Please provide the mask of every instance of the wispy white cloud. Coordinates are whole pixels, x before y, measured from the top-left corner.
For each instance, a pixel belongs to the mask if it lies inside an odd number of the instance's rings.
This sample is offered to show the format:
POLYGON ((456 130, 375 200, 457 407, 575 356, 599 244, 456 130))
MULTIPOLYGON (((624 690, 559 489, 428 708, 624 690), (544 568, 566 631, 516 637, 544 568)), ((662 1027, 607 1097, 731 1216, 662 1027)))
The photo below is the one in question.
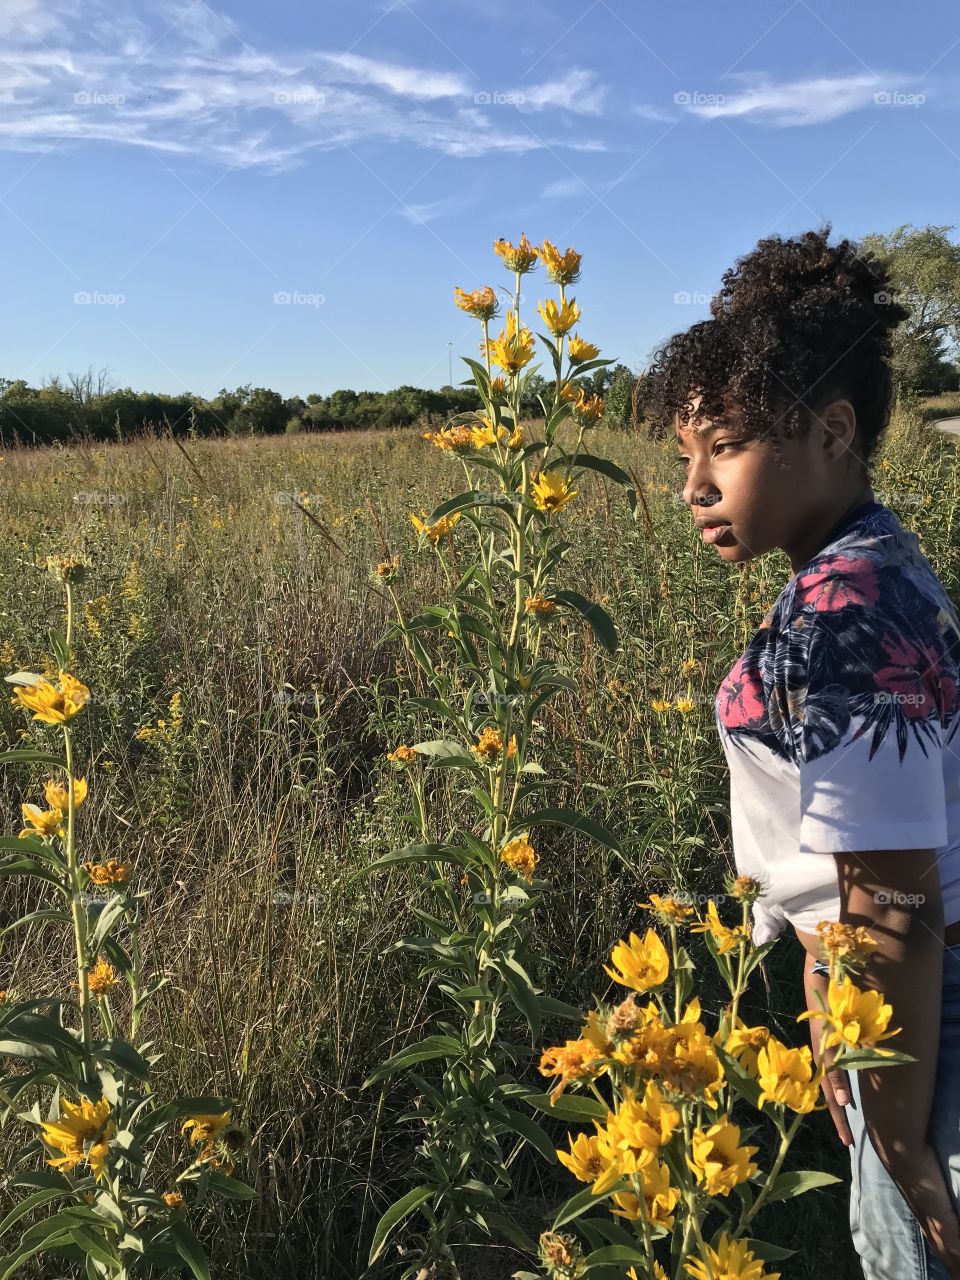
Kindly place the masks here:
POLYGON ((417 204, 404 203, 398 211, 402 217, 414 224, 422 224, 451 213, 461 211, 465 206, 474 203, 474 199, 459 193, 430 202, 417 204))
POLYGON ((681 92, 673 98, 680 110, 704 119, 734 118, 781 127, 812 125, 828 122, 855 111, 878 105, 877 95, 901 93, 909 84, 909 79, 902 75, 859 72, 847 75, 825 76, 777 82, 760 73, 739 73, 734 77, 748 82, 747 88, 731 94, 696 91, 681 92))
POLYGON ((410 144, 463 159, 491 154, 518 155, 545 148, 603 150, 601 139, 577 136, 569 129, 569 116, 597 116, 605 92, 591 72, 574 68, 550 81, 523 87, 512 107, 484 100, 462 68, 449 70, 328 49, 288 52, 250 47, 236 23, 203 0, 165 0, 136 14, 101 0, 63 0, 55 20, 43 0, 0 0, 0 31, 6 36, 7 56, 0 66, 0 147, 30 151, 92 143, 122 144, 239 166, 291 167, 312 151, 358 146, 369 140, 410 144), (548 123, 532 129, 518 126, 515 111, 542 114, 548 123), (553 130, 551 114, 568 117, 565 129, 553 130))
POLYGON ((589 194, 589 188, 583 180, 575 176, 559 179, 549 184, 541 193, 541 198, 548 199, 557 199, 570 198, 589 194))

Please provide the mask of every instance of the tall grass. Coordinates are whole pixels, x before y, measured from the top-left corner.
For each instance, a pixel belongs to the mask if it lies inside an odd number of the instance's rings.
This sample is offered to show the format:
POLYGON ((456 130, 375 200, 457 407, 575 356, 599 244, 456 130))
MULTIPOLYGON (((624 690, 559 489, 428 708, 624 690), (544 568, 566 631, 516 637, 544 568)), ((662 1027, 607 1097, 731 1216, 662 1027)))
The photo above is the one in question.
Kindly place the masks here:
MULTIPOLYGON (((370 570, 388 552, 402 555, 397 589, 407 606, 439 593, 434 560, 415 555, 409 517, 445 489, 445 459, 412 431, 186 443, 150 436, 128 445, 10 451, 0 462, 0 662, 5 672, 32 662, 60 605, 56 585, 40 568, 49 553, 74 551, 90 561, 75 644, 77 676, 96 671, 101 696, 76 730, 76 751, 97 804, 84 813, 86 847, 106 857, 119 846, 150 895, 141 938, 148 965, 171 976, 155 1007, 155 1040, 169 1047, 157 1070, 176 1091, 198 1095, 222 1084, 251 1135, 251 1161, 243 1175, 260 1193, 250 1204, 211 1209, 198 1224, 218 1277, 358 1277, 379 1215, 406 1188, 400 1179, 419 1136, 410 1099, 394 1083, 360 1093, 359 1085, 377 1062, 428 1031, 435 1000, 390 943, 416 928, 403 869, 348 882, 351 872, 399 844, 406 792, 384 756, 403 736, 396 679, 401 648, 380 643, 391 612, 370 570)), ((554 704, 540 747, 561 783, 552 801, 591 815, 619 834, 622 857, 568 835, 544 835, 540 849, 556 890, 539 911, 541 980, 558 998, 583 1005, 611 943, 644 920, 635 902, 667 884, 709 892, 733 866, 727 826, 727 782, 713 723, 712 695, 790 573, 781 552, 742 566, 726 566, 693 533, 671 447, 596 427, 595 450, 632 472, 644 501, 644 518, 634 524, 618 486, 586 476, 569 518, 582 594, 608 600, 624 646, 614 659, 597 649, 580 623, 560 623, 554 640, 579 662, 581 693, 554 704), (695 703, 688 712, 650 707, 680 697, 695 703)), ((915 412, 899 412, 875 471, 875 489, 913 530, 955 600, 960 593, 959 468, 953 442, 925 428, 915 412)), ((814 1205, 820 1230, 790 1274, 859 1274, 847 1237, 845 1192, 831 1188, 777 1208, 786 1233, 814 1205)), ((70 957, 48 950, 46 937, 28 933, 0 937, 0 986, 42 994, 62 978, 70 957)), ((570 1188, 524 1148, 516 1159, 517 1219, 536 1235, 570 1188)), ((802 999, 798 946, 777 947, 768 966, 765 1021, 785 1038, 802 999)), ((847 1157, 825 1115, 809 1123, 796 1155, 803 1165, 845 1173, 847 1157)), ((15 830, 28 778, 7 768, 0 775, 4 827, 15 830)), ((519 1263, 511 1250, 488 1248, 477 1258, 477 1276, 507 1276, 519 1263)), ((2 702, 0 740, 16 745, 22 721, 2 702)), ((431 809, 454 820, 456 800, 441 777, 431 809)), ((2 924, 42 899, 1 898, 2 924)))

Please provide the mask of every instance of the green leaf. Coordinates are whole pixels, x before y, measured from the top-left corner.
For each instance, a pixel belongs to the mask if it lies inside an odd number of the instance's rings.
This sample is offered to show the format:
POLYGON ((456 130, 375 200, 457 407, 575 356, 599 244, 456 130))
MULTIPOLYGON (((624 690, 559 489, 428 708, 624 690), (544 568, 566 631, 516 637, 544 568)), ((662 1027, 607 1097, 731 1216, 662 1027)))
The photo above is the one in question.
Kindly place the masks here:
POLYGON ((145 1081, 150 1079, 150 1066, 139 1052, 131 1045, 122 1039, 112 1038, 95 1045, 92 1051, 95 1058, 101 1059, 145 1081))
POLYGON ((716 1044, 715 1048, 723 1066, 726 1079, 736 1093, 750 1103, 752 1107, 757 1108, 762 1089, 758 1081, 741 1065, 739 1061, 720 1046, 716 1044))
POLYGON ((581 453, 572 457, 569 461, 571 467, 585 467, 601 473, 625 487, 631 487, 633 483, 630 476, 621 468, 609 459, 585 453, 581 453))
POLYGON ((752 1238, 746 1237, 741 1237, 756 1258, 763 1261, 775 1262, 784 1260, 796 1254, 796 1250, 787 1249, 752 1238))
POLYGON ((70 1187, 61 1179, 61 1185, 36 1191, 27 1197, 6 1215, 0 1223, 0 1236, 14 1224, 41 1204, 70 1192, 70 1187))
MULTIPOLYGON (((36 1013, 23 1012, 14 1014, 3 1023, 4 1040, 0 1042, 0 1052, 12 1052, 2 1048, 7 1036, 12 1040, 18 1040, 64 1052, 73 1057, 79 1056, 82 1052, 82 1043, 73 1033, 52 1018, 36 1013)), ((13 1052, 11 1056, 20 1056, 13 1052)))
POLYGON ((489 1226, 498 1232, 513 1244, 533 1254, 537 1252, 537 1244, 513 1221, 502 1214, 487 1210, 484 1215, 489 1226))
POLYGON ((839 1183, 841 1179, 829 1173, 807 1170, 780 1172, 767 1196, 767 1202, 790 1198, 814 1188, 839 1183))
POLYGON ((382 1254, 388 1233, 406 1217, 434 1194, 434 1188, 424 1184, 412 1189, 386 1210, 376 1226, 368 1259, 369 1266, 382 1254))
POLYGON ((445 1057, 459 1058, 464 1051, 460 1040, 450 1035, 434 1035, 407 1047, 391 1057, 378 1067, 361 1086, 363 1090, 378 1080, 405 1068, 415 1063, 445 1057))
POLYGON ((593 1251, 584 1259, 585 1270, 590 1270, 596 1267, 620 1263, 628 1264, 646 1261, 646 1254, 639 1248, 621 1245, 609 1245, 593 1251))
POLYGON ((430 844, 426 845, 408 845, 403 848, 384 855, 348 876, 348 884, 362 875, 368 875, 392 866, 396 866, 439 861, 451 861, 459 865, 465 865, 464 851, 448 845, 430 844))
POLYGON ((258 1194, 256 1190, 245 1183, 215 1169, 209 1169, 209 1187, 224 1197, 232 1199, 246 1199, 255 1198, 258 1194))
POLYGON ((615 1191, 628 1188, 629 1182, 622 1180, 613 1186, 605 1195, 597 1196, 593 1195, 590 1187, 586 1187, 567 1200, 559 1209, 552 1225, 552 1230, 557 1231, 561 1227, 574 1220, 590 1209, 601 1206, 606 1198, 615 1191))
POLYGON ((585 1018, 583 1011, 575 1006, 548 995, 540 995, 539 1000, 542 1014, 546 1016, 556 1016, 582 1022, 585 1018))
POLYGON ((610 653, 617 653, 618 643, 615 625, 607 612, 598 604, 587 599, 578 593, 570 590, 558 590, 553 592, 551 599, 570 606, 579 612, 590 625, 598 642, 610 653))
POLYGON ((99 911, 96 924, 89 941, 89 954, 96 955, 105 939, 109 934, 115 923, 123 914, 125 907, 125 900, 123 896, 116 894, 106 900, 106 905, 99 911))
POLYGON ((511 1126, 517 1133, 528 1141, 549 1163, 557 1163, 556 1151, 553 1143, 547 1134, 537 1122, 522 1113, 508 1109, 511 1126))
POLYGON ((554 1099, 551 1106, 551 1095, 544 1093, 529 1093, 524 1095, 524 1101, 542 1113, 562 1121, 586 1122, 594 1119, 605 1121, 607 1114, 607 1108, 594 1098, 575 1094, 565 1093, 554 1099))
POLYGON ((69 892, 64 884, 63 879, 41 863, 29 857, 0 860, 0 877, 19 875, 36 877, 52 884, 65 895, 69 892))
POLYGON ((41 909, 21 917, 0 931, 0 937, 16 928, 42 921, 53 921, 63 924, 72 924, 71 915, 59 909, 41 909))
POLYGON ((524 827, 531 827, 539 824, 558 825, 589 836, 597 842, 616 852, 620 852, 619 842, 604 826, 592 819, 567 809, 548 807, 526 816, 522 820, 524 827))
POLYGON ((175 1218, 169 1223, 168 1232, 180 1256, 189 1267, 196 1280, 211 1280, 207 1261, 200 1244, 192 1230, 183 1218, 175 1218))
POLYGON ((834 1066, 846 1070, 873 1069, 878 1067, 894 1065, 904 1062, 916 1062, 916 1058, 901 1051, 890 1051, 888 1055, 879 1053, 876 1049, 867 1047, 862 1049, 855 1049, 837 1056, 834 1066))
POLYGON ((17 749, 0 752, 0 764, 9 763, 35 763, 47 765, 57 768, 66 769, 66 763, 60 758, 49 753, 34 749, 17 749))

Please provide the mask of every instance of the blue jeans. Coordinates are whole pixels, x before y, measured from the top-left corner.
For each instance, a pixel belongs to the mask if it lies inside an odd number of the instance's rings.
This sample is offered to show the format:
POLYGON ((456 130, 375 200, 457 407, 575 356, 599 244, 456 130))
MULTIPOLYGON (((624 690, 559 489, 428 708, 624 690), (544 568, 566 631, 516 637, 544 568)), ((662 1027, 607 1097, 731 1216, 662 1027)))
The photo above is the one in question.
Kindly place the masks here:
MULTIPOLYGON (((845 1111, 854 1140, 850 1150, 852 1177, 850 1203, 850 1226, 854 1244, 862 1264, 865 1280, 948 1280, 946 1271, 930 1247, 900 1191, 882 1163, 865 1130, 861 1108, 857 1070, 849 1072, 851 1099, 845 1111)), ((960 944, 944 950, 941 1031, 934 1096, 929 1131, 930 1141, 937 1152, 960 1214, 960 944)))

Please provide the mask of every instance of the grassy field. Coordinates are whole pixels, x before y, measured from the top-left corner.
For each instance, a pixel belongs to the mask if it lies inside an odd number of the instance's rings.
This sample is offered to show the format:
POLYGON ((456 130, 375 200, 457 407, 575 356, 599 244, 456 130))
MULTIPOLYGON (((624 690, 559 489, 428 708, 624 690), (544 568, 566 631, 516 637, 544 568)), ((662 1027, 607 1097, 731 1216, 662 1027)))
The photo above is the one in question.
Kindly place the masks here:
MULTIPOLYGON (((417 553, 409 513, 429 510, 460 487, 459 464, 409 431, 346 436, 175 442, 151 437, 128 445, 8 452, 0 463, 0 666, 46 670, 46 629, 60 622, 59 586, 39 567, 51 552, 78 551, 92 564, 82 591, 76 674, 94 690, 90 711, 76 723, 81 773, 91 786, 79 831, 88 856, 124 856, 150 895, 141 925, 149 965, 172 979, 156 1001, 151 1032, 166 1049, 159 1080, 188 1093, 232 1093, 252 1138, 250 1161, 237 1172, 258 1189, 256 1201, 213 1210, 195 1226, 208 1244, 217 1278, 359 1277, 375 1222, 405 1188, 417 1133, 403 1086, 358 1090, 373 1066, 428 1029, 439 999, 389 943, 415 928, 416 891, 402 869, 347 882, 353 870, 398 845, 407 792, 384 753, 418 734, 396 679, 403 652, 380 641, 390 614, 370 572, 386 554, 400 553, 399 591, 410 612, 444 591, 434 558, 417 553), (291 494, 318 517, 318 526, 289 502, 291 494)), ((672 448, 597 428, 592 448, 634 472, 650 517, 634 523, 621 488, 592 476, 564 515, 575 547, 572 575, 584 593, 606 601, 623 641, 616 658, 595 648, 579 623, 559 622, 553 642, 577 657, 580 690, 550 712, 539 755, 558 784, 552 800, 590 814, 619 834, 623 857, 566 835, 540 842, 553 891, 538 918, 539 982, 563 1000, 588 1005, 611 943, 647 920, 636 901, 666 886, 709 891, 732 864, 726 814, 726 776, 713 722, 713 693, 789 575, 781 553, 740 567, 724 565, 691 531, 672 448), (686 694, 697 703, 693 712, 657 714, 649 701, 686 694), (699 663, 692 678, 679 670, 690 657, 699 663)), ((954 443, 925 427, 917 414, 899 413, 876 467, 875 489, 913 530, 955 600, 960 598, 960 477, 954 443)), ((802 1249, 782 1270, 791 1278, 859 1276, 846 1229, 845 1187, 832 1187, 771 1208, 763 1233, 802 1249)), ((68 956, 34 928, 2 939, 0 986, 41 994, 66 985, 68 956)), ((785 1038, 800 1038, 800 946, 788 939, 770 957, 750 1011, 785 1038)), ((514 1164, 518 1217, 534 1235, 573 1189, 570 1178, 524 1148, 514 1164)), ((797 1166, 846 1172, 846 1157, 825 1114, 813 1115, 793 1155, 797 1166)), ((32 779, 9 767, 1 771, 4 831, 14 835, 32 779)), ((515 1250, 477 1248, 474 1274, 495 1280, 522 1265, 515 1250)), ((26 721, 2 699, 0 739, 16 744, 26 721)), ((456 796, 444 781, 432 790, 433 809, 456 821, 456 796)), ((42 902, 2 893, 3 922, 42 902)))

